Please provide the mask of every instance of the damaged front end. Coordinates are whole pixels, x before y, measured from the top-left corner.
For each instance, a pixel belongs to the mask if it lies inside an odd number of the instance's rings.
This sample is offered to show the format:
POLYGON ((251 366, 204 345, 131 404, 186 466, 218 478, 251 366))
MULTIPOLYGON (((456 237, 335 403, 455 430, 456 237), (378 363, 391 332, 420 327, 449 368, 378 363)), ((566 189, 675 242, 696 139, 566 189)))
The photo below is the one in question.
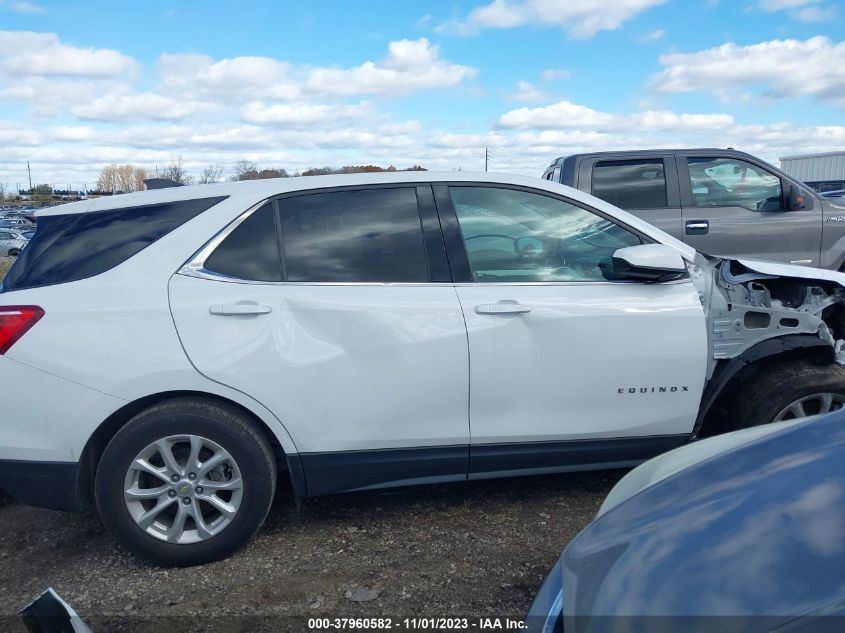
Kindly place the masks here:
POLYGON ((709 350, 707 378, 711 378, 719 361, 738 357, 759 343, 768 339, 800 334, 816 336, 832 348, 836 362, 845 366, 845 274, 778 264, 725 259, 698 254, 690 269, 691 277, 699 293, 707 319, 709 350))
POLYGON ((778 361, 801 359, 815 364, 845 366, 845 273, 773 263, 727 259, 697 254, 689 266, 690 276, 697 289, 706 316, 708 347, 706 382, 698 417, 693 432, 695 438, 737 428, 733 420, 725 418, 727 405, 738 393, 745 398, 755 398, 754 393, 741 393, 748 388, 746 381, 778 361))

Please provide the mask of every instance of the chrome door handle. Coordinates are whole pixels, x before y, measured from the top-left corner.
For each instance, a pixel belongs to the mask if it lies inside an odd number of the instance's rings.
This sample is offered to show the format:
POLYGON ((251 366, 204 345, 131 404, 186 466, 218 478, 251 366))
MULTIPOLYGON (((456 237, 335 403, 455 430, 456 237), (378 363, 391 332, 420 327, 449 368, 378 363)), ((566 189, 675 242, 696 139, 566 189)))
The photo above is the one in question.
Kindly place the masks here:
POLYGON ((685 226, 685 230, 686 234, 691 235, 696 235, 707 234, 709 231, 709 221, 705 220, 695 220, 686 222, 685 226))
POLYGON ((475 312, 478 314, 496 315, 503 314, 522 314, 531 312, 531 306, 514 302, 503 302, 505 301, 492 304, 480 304, 475 307, 475 312))
POLYGON ((250 315, 258 315, 271 313, 272 309, 270 306, 261 305, 253 303, 238 303, 234 304, 221 304, 209 306, 209 313, 212 315, 227 316, 250 315))

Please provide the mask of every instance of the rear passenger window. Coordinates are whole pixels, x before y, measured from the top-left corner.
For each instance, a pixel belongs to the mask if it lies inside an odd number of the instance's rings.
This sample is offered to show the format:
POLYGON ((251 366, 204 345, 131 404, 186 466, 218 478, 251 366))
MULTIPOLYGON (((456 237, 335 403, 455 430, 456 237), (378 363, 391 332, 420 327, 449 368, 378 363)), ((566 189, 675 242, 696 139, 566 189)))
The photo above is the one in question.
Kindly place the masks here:
POLYGON ((667 200, 664 164, 662 159, 636 159, 628 160, 598 161, 594 166, 592 176, 592 194, 609 203, 624 209, 637 209, 660 208, 667 206, 667 200))
POLYGON ((288 282, 425 282, 429 279, 421 225, 415 190, 411 188, 387 188, 311 194, 286 198, 279 201, 285 277, 288 282))
POLYGON ((38 220, 36 233, 3 281, 3 290, 14 290, 66 283, 91 277, 112 269, 205 210, 225 199, 225 196, 189 200, 71 215, 47 216, 38 220))
POLYGON ((282 281, 281 267, 273 205, 268 203, 241 222, 206 260, 203 267, 207 270, 238 279, 273 282, 282 281))

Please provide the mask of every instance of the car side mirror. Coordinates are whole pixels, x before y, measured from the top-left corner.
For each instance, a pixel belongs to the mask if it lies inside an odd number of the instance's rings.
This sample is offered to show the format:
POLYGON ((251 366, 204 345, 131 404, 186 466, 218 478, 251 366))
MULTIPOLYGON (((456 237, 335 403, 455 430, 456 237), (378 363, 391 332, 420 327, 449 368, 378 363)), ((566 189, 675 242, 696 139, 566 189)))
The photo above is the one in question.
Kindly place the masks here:
POLYGON ((613 279, 650 282, 664 282, 683 278, 688 275, 688 270, 685 262, 679 251, 672 247, 664 244, 645 244, 618 249, 614 252, 613 257, 612 275, 613 279))
POLYGON ((813 201, 811 196, 803 189, 797 185, 791 184, 789 188, 789 194, 787 198, 787 210, 809 210, 813 208, 813 201))

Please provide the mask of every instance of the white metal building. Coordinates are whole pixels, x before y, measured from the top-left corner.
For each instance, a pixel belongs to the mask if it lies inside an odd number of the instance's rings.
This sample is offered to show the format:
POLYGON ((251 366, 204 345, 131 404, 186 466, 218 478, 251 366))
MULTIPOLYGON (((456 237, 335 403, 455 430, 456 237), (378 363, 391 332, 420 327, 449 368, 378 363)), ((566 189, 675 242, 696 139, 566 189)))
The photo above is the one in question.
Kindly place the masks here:
POLYGON ((804 182, 816 190, 821 192, 845 189, 845 151, 789 156, 779 158, 782 171, 791 176, 804 182))

